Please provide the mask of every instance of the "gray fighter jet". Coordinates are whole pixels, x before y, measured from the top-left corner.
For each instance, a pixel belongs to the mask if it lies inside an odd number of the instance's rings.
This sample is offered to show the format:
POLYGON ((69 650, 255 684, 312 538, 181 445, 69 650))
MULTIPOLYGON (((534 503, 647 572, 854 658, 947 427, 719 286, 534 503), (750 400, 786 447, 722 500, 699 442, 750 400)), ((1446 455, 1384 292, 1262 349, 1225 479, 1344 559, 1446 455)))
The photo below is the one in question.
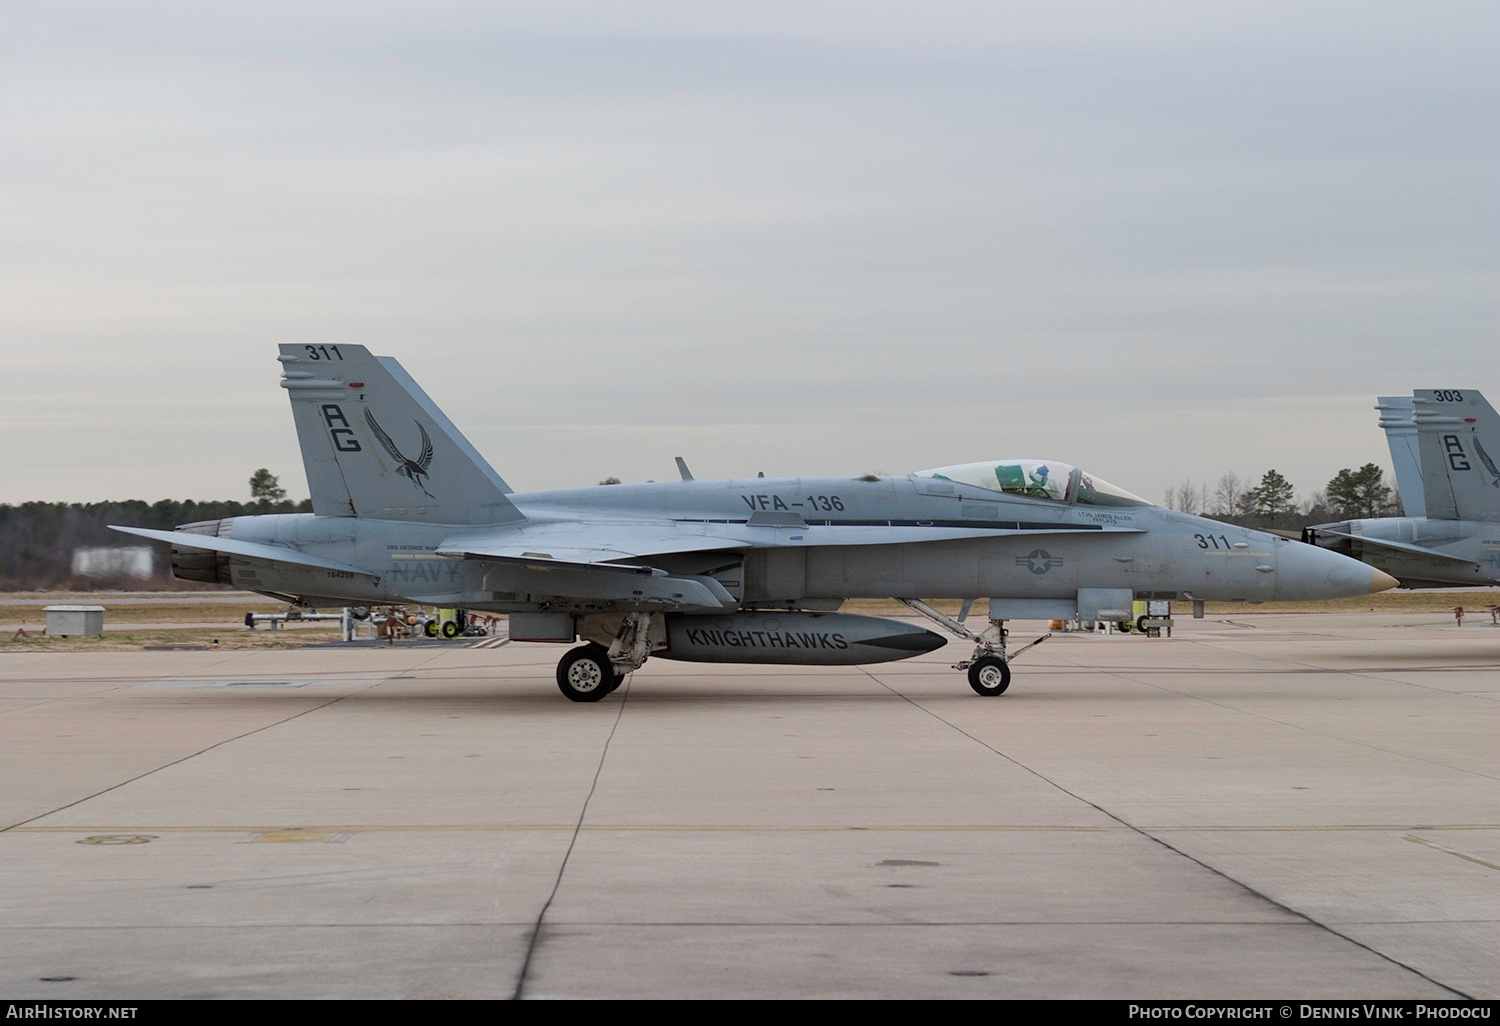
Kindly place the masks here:
POLYGON ((1008 687, 1007 619, 1127 620, 1133 599, 1304 600, 1360 595, 1394 586, 1396 580, 1342 554, 1163 509, 1070 465, 1045 460, 994 460, 886 477, 695 480, 680 462, 681 481, 516 494, 396 362, 351 345, 282 345, 280 355, 312 495, 313 513, 240 517, 185 525, 172 532, 117 528, 172 544, 173 572, 184 579, 222 583, 310 606, 410 603, 508 613, 512 640, 586 644, 568 651, 557 668, 558 687, 573 701, 598 701, 651 656, 689 661, 785 664, 856 664, 908 658, 943 646, 942 636, 903 621, 837 612, 846 598, 896 598, 976 648, 958 664, 980 695, 999 695, 1008 687), (921 599, 989 599, 989 626, 976 633, 921 599))
POLYGON ((1430 389, 1415 391, 1412 397, 1381 397, 1377 406, 1388 438, 1406 516, 1349 520, 1306 528, 1303 540, 1359 559, 1394 576, 1408 588, 1500 585, 1500 466, 1500 418, 1477 390, 1430 389))

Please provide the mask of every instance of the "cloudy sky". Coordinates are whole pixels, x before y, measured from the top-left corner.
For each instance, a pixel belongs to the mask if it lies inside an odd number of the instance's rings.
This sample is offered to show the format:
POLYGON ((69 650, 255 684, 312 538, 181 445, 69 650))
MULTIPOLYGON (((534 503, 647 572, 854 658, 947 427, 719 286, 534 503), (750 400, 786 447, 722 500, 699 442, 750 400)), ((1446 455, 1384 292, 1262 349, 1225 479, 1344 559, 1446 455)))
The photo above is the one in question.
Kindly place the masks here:
POLYGON ((279 342, 361 343, 401 361, 517 490, 676 476, 671 457, 683 454, 698 476, 892 473, 1006 455, 1074 462, 1155 501, 1173 484, 1280 469, 1304 496, 1344 467, 1388 460, 1373 397, 1424 387, 1480 388, 1497 401, 1498 5, 1491 0, 910 2, 611 0, 200 3, 13 0, 0 10, 0 501, 246 497, 250 472, 268 466, 296 498, 307 494, 274 349, 279 342))

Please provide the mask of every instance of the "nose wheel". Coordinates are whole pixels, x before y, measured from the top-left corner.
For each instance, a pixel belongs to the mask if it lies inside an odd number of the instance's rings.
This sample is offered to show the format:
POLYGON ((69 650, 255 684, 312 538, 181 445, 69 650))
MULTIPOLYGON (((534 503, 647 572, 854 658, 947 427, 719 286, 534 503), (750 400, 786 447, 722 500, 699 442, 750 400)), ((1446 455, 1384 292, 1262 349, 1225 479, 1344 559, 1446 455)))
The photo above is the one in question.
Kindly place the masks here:
POLYGON ((996 656, 984 656, 974 661, 969 667, 967 673, 970 686, 980 696, 996 696, 1004 693, 1009 686, 1011 674, 1007 661, 996 656))
POLYGON ((953 668, 967 671, 968 681, 973 691, 982 696, 997 696, 1003 694, 1009 686, 1011 675, 1008 663, 1010 659, 1050 638, 1052 634, 1047 634, 1012 653, 1007 653, 1008 632, 1002 619, 991 619, 988 628, 980 634, 970 630, 961 623, 973 600, 965 601, 959 620, 955 620, 917 599, 897 598, 900 602, 943 627, 958 637, 975 642, 975 649, 972 658, 954 664, 953 668))

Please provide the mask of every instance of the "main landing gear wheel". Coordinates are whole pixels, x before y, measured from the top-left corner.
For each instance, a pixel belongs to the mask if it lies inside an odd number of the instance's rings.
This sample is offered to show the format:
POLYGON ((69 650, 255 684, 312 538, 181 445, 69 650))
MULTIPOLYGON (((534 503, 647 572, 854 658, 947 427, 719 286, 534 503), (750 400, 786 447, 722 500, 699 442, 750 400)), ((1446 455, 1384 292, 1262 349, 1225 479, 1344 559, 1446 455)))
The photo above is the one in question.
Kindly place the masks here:
POLYGON ((560 661, 557 671, 558 686, 565 697, 576 702, 597 702, 613 690, 618 680, 606 649, 597 645, 586 645, 569 651, 560 661))
POLYGON ((974 661, 968 670, 968 677, 971 688, 980 696, 997 696, 1004 693, 1008 687, 1011 675, 1007 662, 995 656, 985 656, 974 661))

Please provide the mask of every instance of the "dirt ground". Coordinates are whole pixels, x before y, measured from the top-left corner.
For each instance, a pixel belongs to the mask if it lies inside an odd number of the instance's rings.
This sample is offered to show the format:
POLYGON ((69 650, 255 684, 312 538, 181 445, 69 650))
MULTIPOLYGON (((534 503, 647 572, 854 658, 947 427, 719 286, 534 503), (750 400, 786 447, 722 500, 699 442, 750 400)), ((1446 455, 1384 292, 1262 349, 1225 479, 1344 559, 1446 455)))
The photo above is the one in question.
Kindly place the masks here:
MULTIPOLYGON (((284 613, 286 606, 249 593, 223 592, 187 596, 158 593, 11 593, 0 597, 0 652, 144 650, 163 646, 238 649, 284 649, 334 641, 339 635, 337 621, 293 622, 274 632, 263 626, 251 632, 242 625, 245 612, 284 613), (106 606, 106 633, 100 637, 46 637, 44 606, 56 604, 85 604, 106 606), (111 623, 131 625, 118 630, 109 628, 111 623)), ((1358 598, 1312 603, 1207 603, 1207 617, 1241 616, 1271 613, 1383 612, 1450 612, 1454 606, 1463 606, 1466 618, 1489 618, 1487 608, 1500 602, 1500 589, 1473 591, 1392 591, 1358 598)), ((892 600, 850 600, 841 611, 871 615, 910 615, 909 609, 892 600)), ((961 605, 957 600, 939 600, 932 604, 949 615, 956 615, 961 605)), ((1177 603, 1176 616, 1191 616, 1190 603, 1177 603)), ((971 611, 971 617, 981 617, 986 607, 981 599, 971 611)))

